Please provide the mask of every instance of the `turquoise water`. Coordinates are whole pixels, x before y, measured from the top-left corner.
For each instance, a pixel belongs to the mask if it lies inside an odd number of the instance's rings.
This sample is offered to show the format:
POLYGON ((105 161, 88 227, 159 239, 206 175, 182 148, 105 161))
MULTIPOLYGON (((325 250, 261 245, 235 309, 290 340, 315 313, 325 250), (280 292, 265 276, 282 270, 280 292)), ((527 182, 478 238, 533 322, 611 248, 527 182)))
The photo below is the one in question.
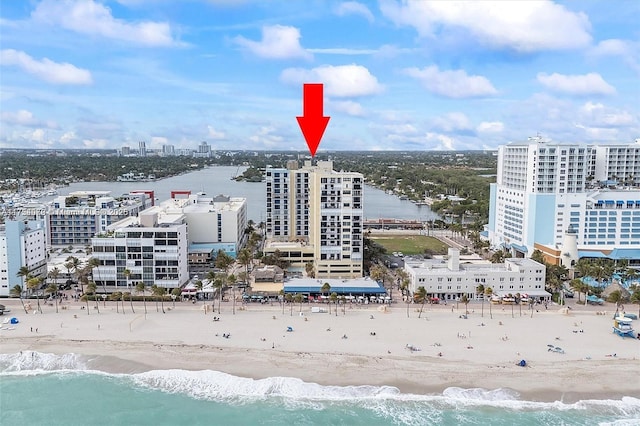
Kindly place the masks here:
POLYGON ((69 354, 63 356, 26 352, 22 354, 0 355, 0 425, 305 425, 600 425, 640 425, 640 399, 628 397, 617 400, 599 400, 581 401, 572 404, 523 401, 513 394, 502 390, 493 390, 448 388, 442 395, 420 395, 404 394, 391 387, 355 386, 322 386, 292 378, 247 379, 213 371, 160 370, 134 374, 112 374, 87 369, 92 360, 69 354))

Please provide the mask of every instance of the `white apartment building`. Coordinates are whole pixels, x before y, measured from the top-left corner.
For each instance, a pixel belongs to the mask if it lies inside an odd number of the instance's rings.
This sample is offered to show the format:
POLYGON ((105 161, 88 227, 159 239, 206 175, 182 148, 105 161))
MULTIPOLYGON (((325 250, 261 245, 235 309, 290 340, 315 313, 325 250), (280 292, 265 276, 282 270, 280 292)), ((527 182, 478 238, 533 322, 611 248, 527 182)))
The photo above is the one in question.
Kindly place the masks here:
POLYGON ((188 246, 187 227, 184 214, 165 213, 162 208, 156 206, 141 212, 138 217, 130 217, 109 226, 105 232, 99 234, 91 240, 93 255, 100 263, 93 271, 93 278, 100 290, 106 285, 108 291, 121 291, 125 290, 135 292, 135 284, 142 281, 149 287, 153 285, 168 288, 180 287, 189 280, 187 253, 188 246), (129 276, 125 276, 125 270, 130 272, 129 276))
POLYGON ((291 262, 292 269, 304 270, 305 264, 312 262, 315 268, 316 278, 352 278, 361 277, 363 273, 363 176, 359 173, 339 171, 334 171, 332 161, 319 161, 313 166, 311 161, 306 161, 302 168, 298 168, 298 161, 290 161, 285 168, 266 168, 267 201, 265 254, 279 252, 283 258, 291 262))
POLYGON ((410 279, 409 289, 412 294, 421 286, 425 288, 428 296, 446 300, 456 300, 466 295, 469 300, 482 299, 482 295, 477 294, 477 286, 490 287, 498 297, 519 293, 534 298, 548 298, 552 295, 545 291, 545 280, 546 266, 527 258, 508 258, 501 264, 466 262, 461 262, 458 249, 448 248, 448 259, 409 260, 405 261, 405 269, 410 279))
POLYGON ((578 257, 602 257, 618 248, 617 258, 640 259, 640 156, 640 143, 621 145, 593 145, 554 143, 534 138, 526 143, 514 143, 500 147, 498 153, 497 182, 491 185, 489 223, 487 227, 489 241, 493 248, 507 248, 514 256, 530 256, 535 249, 540 249, 550 255, 553 250, 560 250, 565 234, 569 230, 577 235, 578 257))
MULTIPOLYGON (((201 263, 209 266, 218 250, 222 250, 232 257, 235 257, 246 241, 247 236, 245 232, 247 225, 247 204, 245 198, 224 196, 208 197, 202 194, 191 194, 189 190, 181 194, 187 196, 182 198, 172 198, 163 202, 159 206, 165 213, 184 214, 186 223, 189 229, 188 238, 190 264, 201 263)), ((181 191, 174 191, 172 195, 180 195, 181 191)))
POLYGON ((26 278, 16 276, 21 268, 25 266, 29 269, 29 274, 35 277, 46 275, 46 239, 44 222, 40 220, 8 220, 0 226, 0 296, 8 296, 15 285, 20 285, 26 291, 26 278))
POLYGON ((110 195, 110 191, 75 191, 66 196, 59 196, 41 209, 35 209, 37 219, 43 219, 45 222, 48 246, 89 245, 94 234, 104 232, 109 225, 127 217, 136 216, 141 211, 153 205, 153 193, 141 191, 123 195, 117 198, 110 195))

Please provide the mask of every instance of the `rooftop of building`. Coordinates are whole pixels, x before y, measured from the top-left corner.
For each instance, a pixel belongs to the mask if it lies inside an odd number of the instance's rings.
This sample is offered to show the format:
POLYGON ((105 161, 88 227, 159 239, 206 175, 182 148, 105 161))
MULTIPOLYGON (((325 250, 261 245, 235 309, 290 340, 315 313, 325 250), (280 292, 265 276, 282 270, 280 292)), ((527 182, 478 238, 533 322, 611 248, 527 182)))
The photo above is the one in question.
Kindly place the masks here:
POLYGON ((192 194, 185 198, 171 198, 160 203, 158 206, 166 210, 179 210, 185 213, 200 213, 224 211, 237 211, 241 209, 243 205, 246 205, 246 198, 238 197, 231 197, 223 195, 219 195, 215 197, 207 197, 202 194, 192 194))
POLYGON ((321 288, 327 282, 330 286, 330 293, 335 292, 342 295, 349 294, 383 294, 387 292, 378 282, 367 277, 362 278, 346 279, 328 279, 300 278, 293 278, 285 281, 284 286, 284 291, 288 293, 322 293, 321 288))
POLYGON ((487 260, 471 259, 460 258, 459 263, 459 271, 454 271, 449 268, 449 260, 445 257, 421 260, 405 260, 405 266, 415 270, 442 272, 458 272, 465 273, 499 271, 508 271, 511 265, 516 265, 522 267, 527 267, 544 266, 528 258, 507 258, 504 263, 492 263, 487 260))

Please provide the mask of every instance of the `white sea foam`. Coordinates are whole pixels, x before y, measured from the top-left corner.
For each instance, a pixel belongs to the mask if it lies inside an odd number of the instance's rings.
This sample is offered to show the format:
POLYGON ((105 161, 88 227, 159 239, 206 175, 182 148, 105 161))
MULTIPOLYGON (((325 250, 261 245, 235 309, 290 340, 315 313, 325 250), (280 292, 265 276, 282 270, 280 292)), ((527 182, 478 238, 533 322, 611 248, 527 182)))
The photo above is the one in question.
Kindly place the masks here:
POLYGON ((51 372, 73 370, 87 370, 86 360, 84 357, 73 353, 58 355, 50 353, 44 353, 33 351, 20 351, 22 352, 11 354, 0 354, 0 375, 16 375, 21 374, 25 375, 40 374, 44 372, 51 372))
POLYGON ((427 417, 431 424, 443 409, 472 409, 485 406, 516 411, 589 411, 632 420, 632 423, 609 423, 615 425, 638 424, 640 417, 640 399, 630 396, 615 400, 583 400, 573 403, 528 401, 520 399, 516 392, 506 389, 495 389, 491 390, 479 388, 465 389, 457 387, 446 388, 441 395, 424 395, 401 393, 397 388, 389 386, 325 386, 290 377, 273 377, 262 379, 243 378, 216 371, 157 370, 134 374, 111 374, 91 369, 93 359, 72 353, 60 355, 27 351, 14 354, 0 354, 0 375, 30 375, 74 372, 81 374, 96 374, 122 378, 137 386, 169 393, 179 393, 198 399, 239 404, 263 400, 275 400, 284 405, 292 407, 321 408, 326 404, 354 404, 377 413, 387 418, 401 419, 403 424, 423 424, 427 417))

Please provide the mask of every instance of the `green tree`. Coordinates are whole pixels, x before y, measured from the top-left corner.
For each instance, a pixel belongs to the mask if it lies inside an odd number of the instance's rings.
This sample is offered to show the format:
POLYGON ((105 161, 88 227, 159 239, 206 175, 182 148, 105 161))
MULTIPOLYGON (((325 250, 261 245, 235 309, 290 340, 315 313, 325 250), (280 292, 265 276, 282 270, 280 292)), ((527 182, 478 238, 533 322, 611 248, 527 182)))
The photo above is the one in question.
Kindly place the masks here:
POLYGON ((142 294, 144 307, 145 319, 146 319, 147 312, 146 301, 146 287, 145 282, 141 281, 136 284, 135 289, 138 294, 142 294))
POLYGON ((25 286, 27 281, 31 276, 30 271, 28 267, 26 266, 21 266, 16 274, 17 277, 21 278, 21 283, 25 286))
POLYGON ((128 298, 130 302, 130 306, 133 314, 135 314, 134 305, 133 307, 132 298, 132 294, 131 292, 127 292, 123 294, 128 298))
POLYGON ((315 270, 314 266, 312 262, 308 262, 306 263, 305 264, 305 271, 308 277, 311 278, 315 278, 315 270))
POLYGON ((175 309, 175 300, 181 296, 182 291, 180 288, 176 287, 177 288, 173 288, 171 292, 173 303, 173 309, 175 309))
POLYGON ((42 315, 42 311, 39 299, 39 294, 38 290, 40 286, 42 281, 39 277, 30 277, 28 274, 27 284, 27 288, 31 291, 32 295, 35 292, 37 300, 37 309, 42 315))
POLYGON ((425 303, 427 299, 427 292, 424 286, 419 286, 414 294, 414 298, 416 302, 421 303, 421 307, 420 309, 418 318, 421 318, 425 303))
POLYGON ((73 271, 76 276, 76 281, 80 282, 81 288, 81 293, 84 293, 84 286, 83 288, 84 283, 80 279, 80 275, 82 267, 82 263, 77 257, 73 256, 67 256, 65 266, 69 272, 73 271))
POLYGON ((476 295, 482 295, 481 313, 481 317, 483 317, 484 299, 485 299, 484 296, 485 288, 483 284, 479 284, 476 288, 476 295))
POLYGON ((290 316, 292 316, 293 304, 293 296, 291 293, 287 293, 285 294, 285 298, 286 302, 290 305, 290 316))
POLYGON ((116 312, 119 313, 119 302, 121 298, 121 292, 117 291, 115 291, 109 296, 109 300, 111 301, 115 301, 116 307, 116 312))
POLYGON ((23 292, 22 286, 18 285, 15 285, 10 291, 10 295, 13 297, 19 297, 21 303, 24 311, 27 315, 29 313, 28 312, 24 303, 23 298, 22 296, 23 292))
MULTIPOLYGON (((198 293, 202 293, 204 285, 202 281, 198 279, 195 283, 196 291, 196 299, 198 293)), ((207 278, 210 282, 214 282, 212 281, 215 280, 215 273, 211 271, 208 275, 207 278)), ((207 308, 203 308, 205 316, 207 313, 207 308)), ((205 303, 204 298, 204 294, 202 294, 203 300, 203 306, 205 303)))
POLYGON ((300 293, 299 293, 295 295, 294 298, 295 303, 298 303, 300 308, 299 312, 302 312, 302 303, 304 300, 304 296, 300 293))
POLYGON ((100 263, 99 259, 95 257, 91 257, 87 262, 87 266, 91 272, 93 278, 94 272, 94 271, 98 271, 97 276, 97 281, 94 279, 95 280, 97 285, 101 281, 104 294, 107 294, 107 291, 106 286, 104 281, 100 279, 100 275, 99 271, 100 263))
POLYGON ((153 295, 160 299, 161 303, 162 311, 163 314, 166 313, 164 309, 164 297, 166 293, 166 288, 155 285, 153 286, 152 287, 152 291, 153 295))
POLYGON ((636 286, 631 295, 630 299, 630 303, 638 305, 639 310, 638 315, 640 318, 640 286, 636 286))
POLYGON ((467 295, 465 294, 464 293, 460 300, 465 306, 465 314, 468 314, 468 307, 469 299, 467 295))
POLYGON ((485 299, 486 297, 489 301, 490 313, 490 317, 492 320, 492 303, 491 298, 493 294, 493 291, 491 287, 485 287, 484 294, 485 292, 485 299))
POLYGON ((54 298, 55 304, 56 313, 58 313, 58 296, 57 298, 58 286, 54 283, 53 282, 49 284, 45 290, 45 293, 50 295, 54 298))
POLYGON ((336 317, 338 313, 338 305, 337 307, 338 300, 338 296, 336 292, 332 292, 330 296, 330 302, 335 304, 335 313, 336 317))
POLYGON ((48 275, 53 281, 57 286, 58 284, 58 279, 60 272, 59 268, 58 267, 54 267, 51 271, 49 271, 48 275))
MULTIPOLYGON (((99 315, 99 305, 97 296, 96 291, 97 293, 97 285, 94 281, 90 281, 87 286, 87 294, 92 294, 95 302, 95 307, 99 315)), ((89 309, 88 306, 88 302, 87 305, 87 310, 89 309)))

